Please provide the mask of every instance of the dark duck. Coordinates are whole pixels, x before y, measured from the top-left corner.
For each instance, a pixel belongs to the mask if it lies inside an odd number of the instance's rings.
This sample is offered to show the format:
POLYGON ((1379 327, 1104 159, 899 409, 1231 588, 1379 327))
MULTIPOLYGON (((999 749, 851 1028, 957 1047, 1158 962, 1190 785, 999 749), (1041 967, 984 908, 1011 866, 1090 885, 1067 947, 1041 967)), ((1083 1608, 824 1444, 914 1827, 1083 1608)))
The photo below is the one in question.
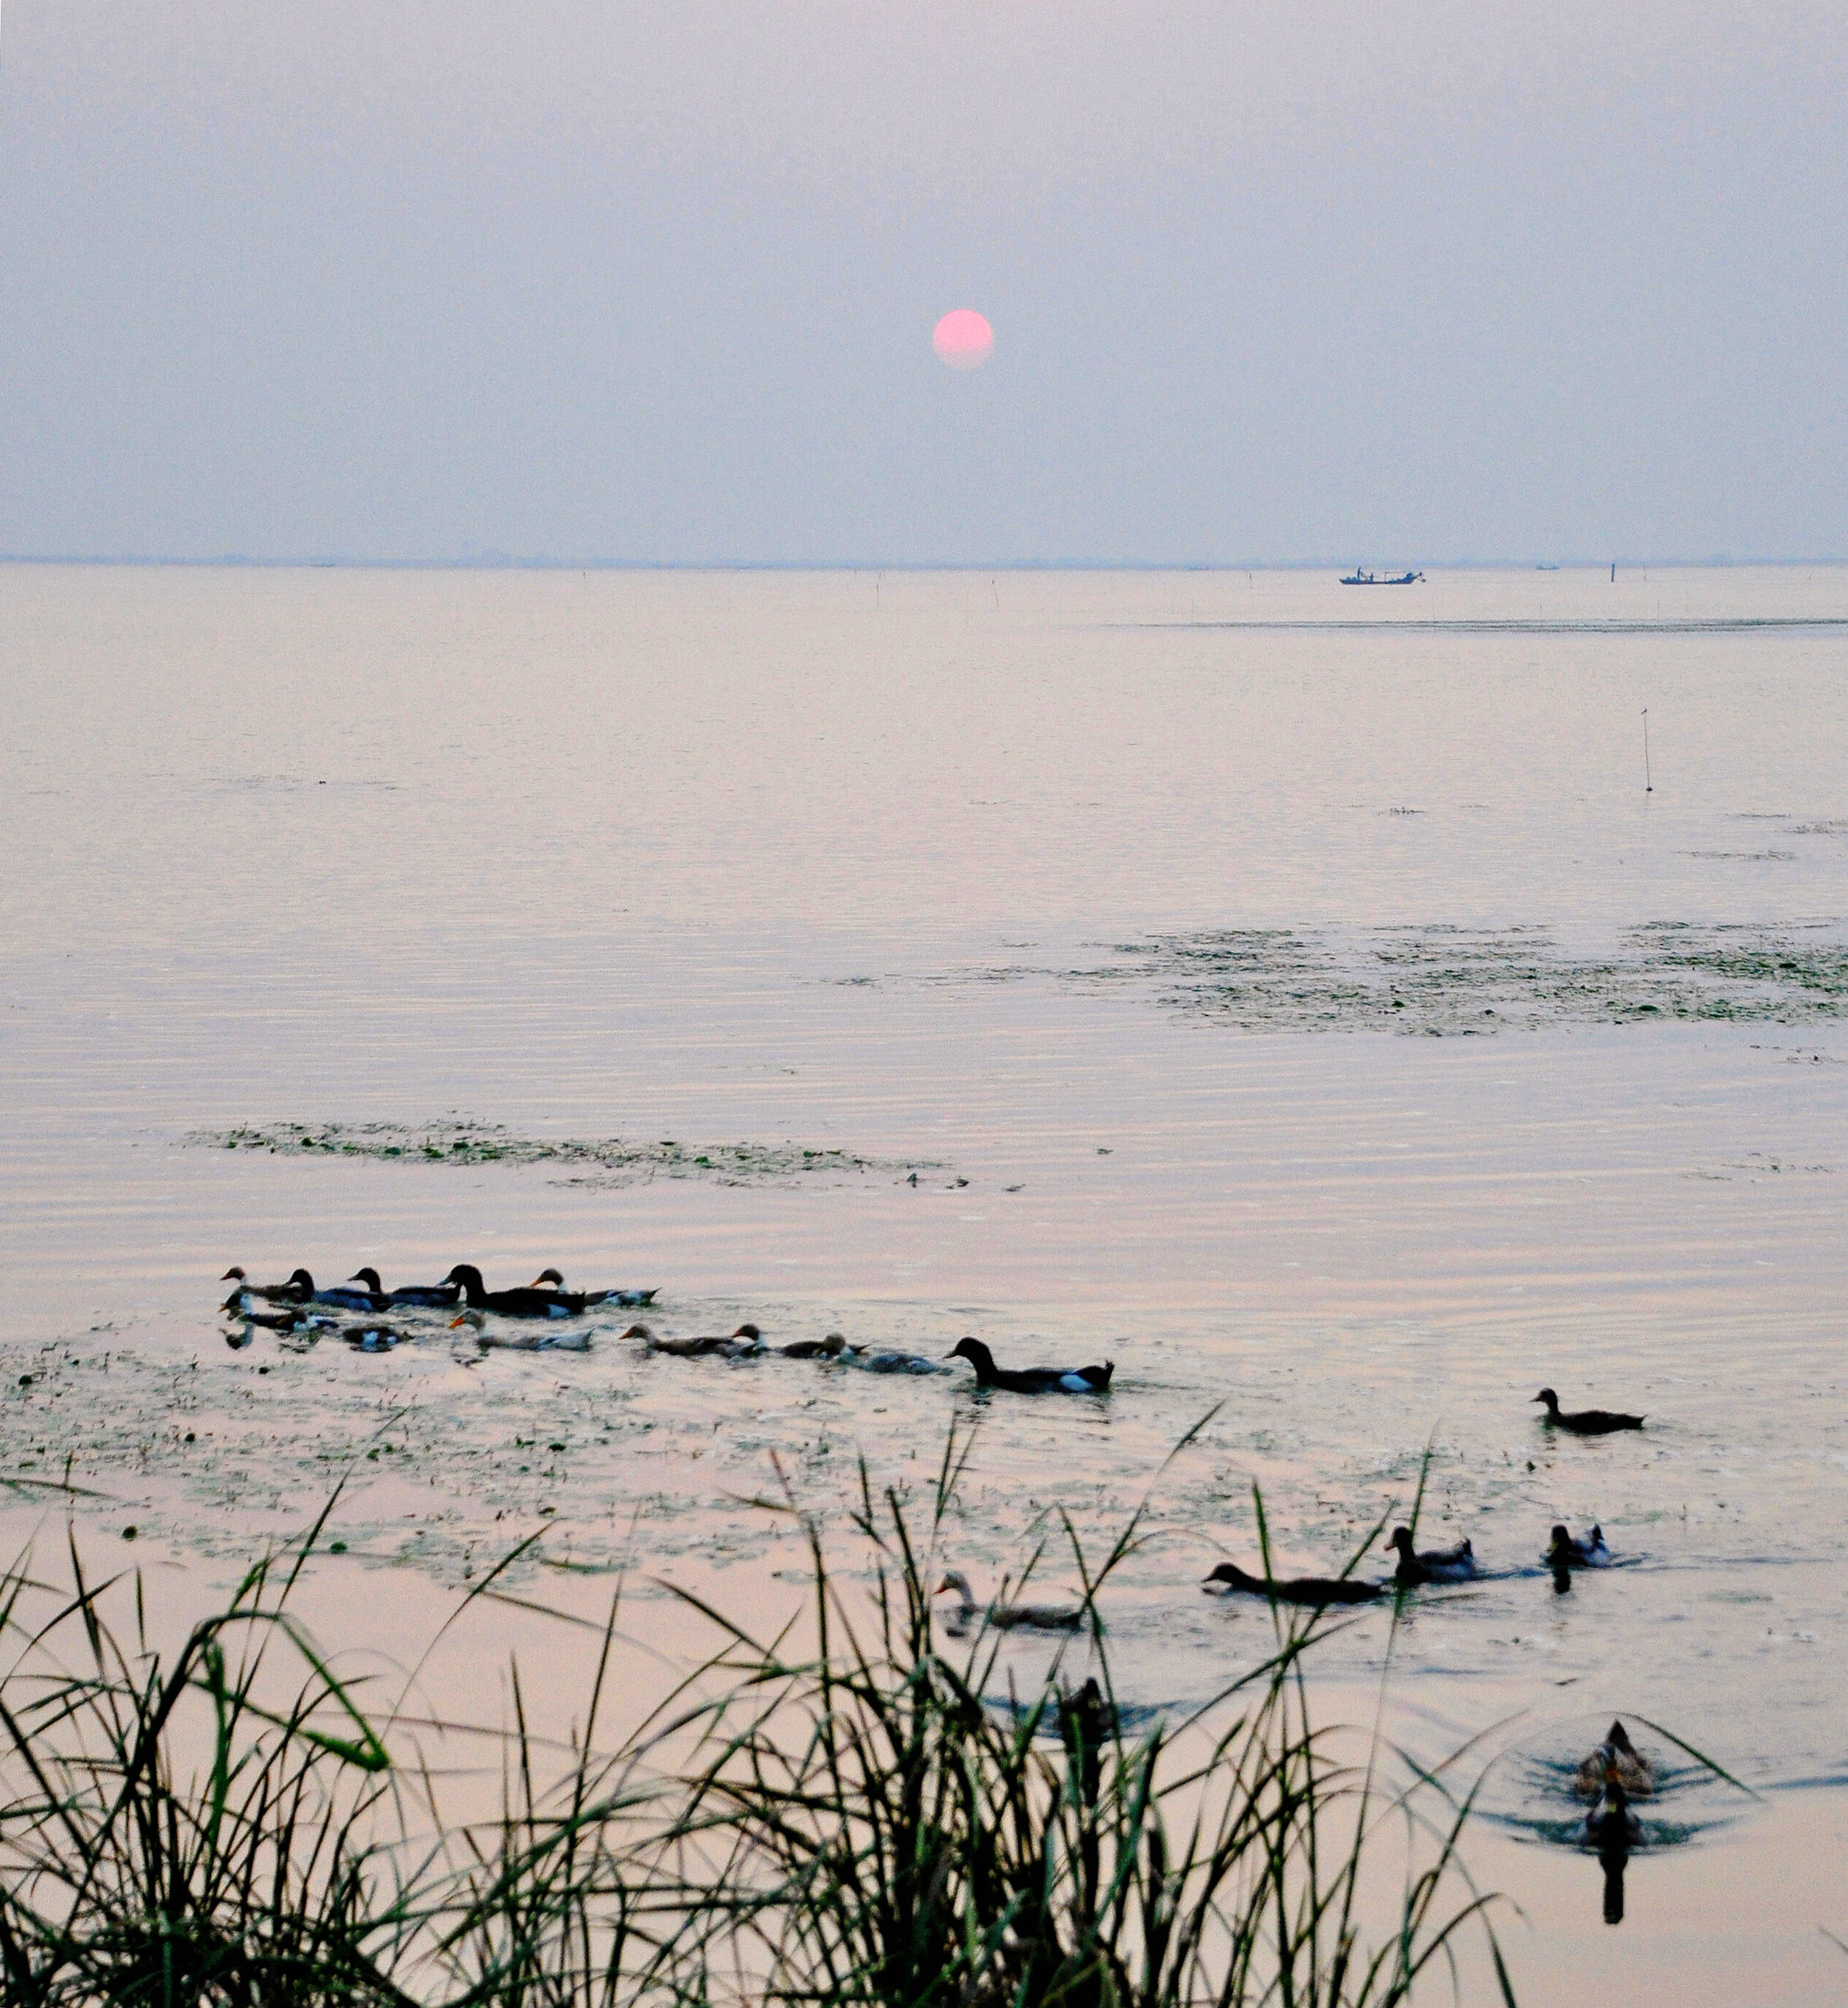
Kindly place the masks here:
POLYGON ((1059 1392, 1096 1394, 1107 1391, 1113 1371, 1113 1362, 1073 1369, 1043 1367, 1011 1370, 997 1366, 990 1350, 982 1342, 965 1335, 947 1357, 965 1359, 973 1366, 978 1387, 1028 1394, 1059 1392))
POLYGON ((360 1285, 377 1301, 365 1307, 376 1310, 387 1304, 395 1307, 427 1308, 451 1308, 460 1300, 460 1287, 452 1283, 404 1285, 387 1292, 376 1269, 366 1266, 355 1271, 348 1283, 360 1285))
POLYGON ((1556 1571, 1585 1568, 1606 1568, 1612 1565, 1612 1557, 1601 1527, 1595 1525, 1587 1536, 1574 1537, 1563 1524, 1556 1524, 1551 1529, 1549 1549, 1542 1559, 1556 1571))
POLYGON ((491 1312, 506 1317, 551 1318, 579 1316, 598 1298, 589 1293, 568 1292, 551 1288, 530 1286, 490 1292, 478 1267, 458 1263, 443 1280, 445 1285, 458 1285, 469 1310, 491 1312))
POLYGON ((1557 1393, 1550 1388, 1543 1388, 1532 1399, 1545 1405, 1546 1412, 1542 1421, 1547 1426, 1559 1427, 1574 1434, 1591 1436, 1643 1428, 1645 1418, 1642 1416, 1598 1409, 1562 1412, 1557 1393))
POLYGON ((1623 1922, 1625 1907, 1624 1875, 1630 1852, 1642 1839, 1641 1822, 1631 1806, 1616 1765, 1606 1766, 1601 1798, 1586 1815, 1584 1832, 1586 1845, 1596 1849, 1603 1872, 1602 1917, 1606 1924, 1615 1925, 1623 1922))
POLYGON ((1358 1604, 1370 1601, 1379 1596, 1382 1586, 1347 1578, 1275 1578, 1253 1575, 1231 1562, 1219 1564, 1210 1573, 1202 1587, 1209 1590, 1217 1587, 1263 1596, 1272 1601, 1316 1607, 1358 1604))
POLYGON ((371 1290, 346 1285, 318 1290, 309 1271, 298 1267, 285 1284, 250 1285, 241 1268, 232 1267, 221 1280, 235 1281, 239 1292, 280 1303, 317 1303, 349 1310, 375 1310, 387 1308, 388 1299, 371 1290))
POLYGON ((1400 1587, 1411 1587, 1436 1583, 1454 1583, 1471 1580, 1479 1573, 1471 1541, 1467 1538, 1449 1547, 1414 1550, 1412 1532, 1403 1526, 1394 1530, 1390 1545, 1399 1555, 1394 1578, 1400 1587))

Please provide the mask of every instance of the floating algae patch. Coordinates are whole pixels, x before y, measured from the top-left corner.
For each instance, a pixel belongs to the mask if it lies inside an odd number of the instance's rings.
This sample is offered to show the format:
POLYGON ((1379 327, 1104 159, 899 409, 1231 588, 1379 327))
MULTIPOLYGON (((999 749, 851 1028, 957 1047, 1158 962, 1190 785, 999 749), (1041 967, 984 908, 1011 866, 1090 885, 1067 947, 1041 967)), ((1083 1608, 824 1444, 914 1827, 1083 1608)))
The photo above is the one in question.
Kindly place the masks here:
POLYGON ((1371 930, 1224 929, 1160 935, 1111 946, 1111 960, 1093 968, 974 971, 986 980, 1048 980, 1084 989, 1143 988, 1167 1008, 1246 1031, 1382 1030, 1407 1036, 1481 1036, 1515 1027, 1678 1020, 1807 1023, 1848 1017, 1848 949, 1841 921, 1822 920, 1779 926, 1657 922, 1630 929, 1608 955, 1572 953, 1540 925, 1485 930, 1443 924, 1371 930))
POLYGON ((417 1126, 381 1122, 284 1123, 191 1132, 179 1140, 183 1146, 291 1156, 369 1158, 407 1164, 472 1167, 494 1163, 580 1168, 550 1183, 586 1190, 607 1190, 670 1177, 738 1186, 793 1182, 841 1183, 881 1174, 901 1177, 916 1171, 944 1168, 939 1160, 878 1158, 841 1149, 750 1142, 693 1147, 671 1139, 646 1143, 618 1138, 551 1140, 520 1137, 502 1126, 452 1118, 417 1126))

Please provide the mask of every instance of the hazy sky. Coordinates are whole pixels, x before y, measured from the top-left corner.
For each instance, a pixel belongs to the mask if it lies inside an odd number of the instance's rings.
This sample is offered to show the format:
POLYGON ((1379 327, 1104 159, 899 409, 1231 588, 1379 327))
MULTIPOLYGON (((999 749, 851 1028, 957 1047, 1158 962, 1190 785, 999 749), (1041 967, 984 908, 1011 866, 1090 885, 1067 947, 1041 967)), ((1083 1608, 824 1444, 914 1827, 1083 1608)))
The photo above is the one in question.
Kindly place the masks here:
POLYGON ((1848 12, 1843 2, 1280 0, 6 0, 0 19, 0 552, 455 557, 468 548, 593 559, 968 560, 1848 554, 1848 12), (997 338, 989 363, 954 373, 932 355, 933 323, 958 305, 986 313, 997 338))

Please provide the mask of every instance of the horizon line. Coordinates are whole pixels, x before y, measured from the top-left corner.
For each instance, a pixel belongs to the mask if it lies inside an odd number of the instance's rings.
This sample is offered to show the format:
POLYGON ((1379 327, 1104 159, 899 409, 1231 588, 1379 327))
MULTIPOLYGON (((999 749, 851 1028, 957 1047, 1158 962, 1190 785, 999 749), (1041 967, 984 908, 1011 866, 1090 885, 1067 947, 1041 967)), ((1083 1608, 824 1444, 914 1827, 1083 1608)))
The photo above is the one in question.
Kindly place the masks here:
MULTIPOLYGON (((212 556, 13 552, 0 553, 0 564, 159 568, 451 571, 831 572, 1226 572, 1345 571, 1356 561, 1344 558, 1143 559, 1115 557, 948 559, 863 557, 640 559, 512 555, 496 551, 456 557, 380 557, 352 555, 258 555, 232 553, 212 556)), ((1489 570, 1722 569, 1843 567, 1848 559, 1840 555, 1733 557, 1730 554, 1630 556, 1597 557, 1452 557, 1421 560, 1366 560, 1380 569, 1489 570)))

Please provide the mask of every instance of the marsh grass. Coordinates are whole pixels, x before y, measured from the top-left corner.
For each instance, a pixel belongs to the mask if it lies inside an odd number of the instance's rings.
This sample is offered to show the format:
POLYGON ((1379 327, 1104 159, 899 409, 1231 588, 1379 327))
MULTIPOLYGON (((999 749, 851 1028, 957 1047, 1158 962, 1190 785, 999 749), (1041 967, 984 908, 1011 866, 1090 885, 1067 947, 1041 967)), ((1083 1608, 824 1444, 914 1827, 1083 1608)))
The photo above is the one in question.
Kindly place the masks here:
MULTIPOLYGON (((370 1706, 289 1612, 288 1599, 326 1518, 288 1554, 261 1562, 168 1659, 147 1649, 136 1581, 134 1643, 118 1641, 101 1611, 129 1583, 90 1582, 73 1540, 68 1593, 16 1567, 0 1588, 0 1957, 7 2002, 29 2008, 439 2003, 444 2008, 613 2008, 631 2003, 1195 2007, 1366 2008, 1457 1989, 1460 1955, 1511 2002, 1488 1904, 1470 1883, 1458 1851, 1471 1800, 1385 1746, 1313 1722, 1305 1667, 1319 1641, 1349 1621, 1277 1610, 1264 1658, 1202 1706, 1134 1723, 1113 1691, 1099 1594, 1149 1536, 1139 1512, 1096 1566, 1067 1522, 1049 1529, 1081 1577, 1088 1625, 1026 1692, 1016 1691, 995 1632, 946 1632, 931 1603, 970 1437, 951 1433, 933 1493, 920 1504, 859 1473, 849 1572, 788 1492, 761 1504, 796 1521, 809 1554, 806 1607, 781 1632, 763 1638, 684 1591, 720 1642, 636 1727, 604 1749, 599 1724, 623 1653, 620 1589, 600 1626, 583 1715, 556 1741, 533 1727, 516 1667, 508 1727, 497 1735, 498 1815, 444 1819, 461 1727, 370 1706)), ((499 1571, 469 1599, 511 1596, 499 1571)))

